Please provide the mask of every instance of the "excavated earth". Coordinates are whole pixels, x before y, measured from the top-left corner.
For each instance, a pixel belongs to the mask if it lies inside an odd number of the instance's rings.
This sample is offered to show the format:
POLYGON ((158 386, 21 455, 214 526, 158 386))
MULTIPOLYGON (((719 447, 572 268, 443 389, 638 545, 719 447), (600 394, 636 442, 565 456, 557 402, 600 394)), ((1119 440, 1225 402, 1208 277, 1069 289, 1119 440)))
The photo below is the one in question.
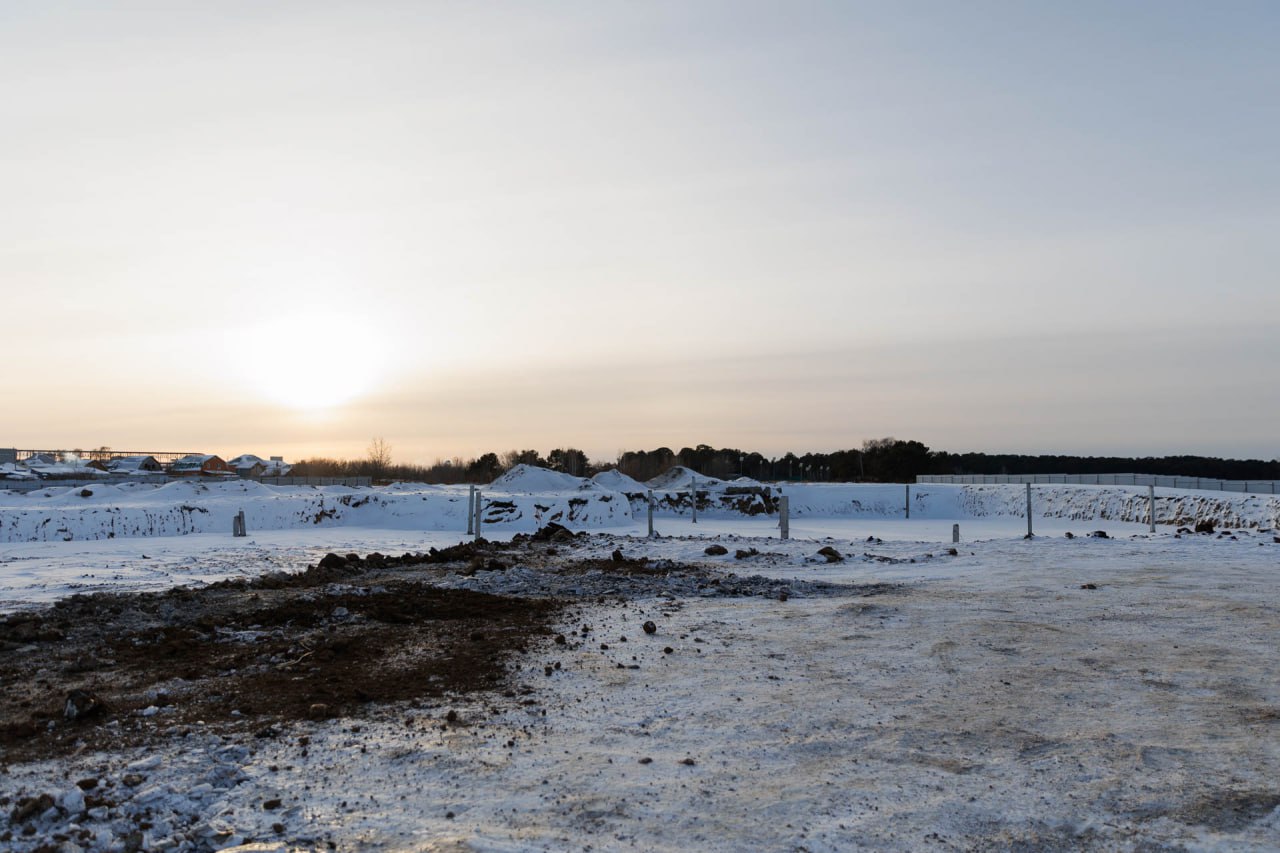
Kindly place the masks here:
POLYGON ((875 594, 875 589, 734 576, 692 566, 613 555, 612 559, 574 559, 574 535, 553 524, 534 537, 517 536, 511 544, 470 543, 424 554, 328 556, 307 570, 156 593, 75 595, 43 610, 12 614, 0 624, 0 761, 17 762, 147 744, 193 730, 278 737, 291 720, 359 717, 362 710, 384 704, 485 691, 514 703, 527 688, 507 683, 512 657, 554 636, 553 625, 582 617, 578 605, 624 600, 636 595, 740 595, 875 594), (460 577, 479 589, 451 588, 460 577))

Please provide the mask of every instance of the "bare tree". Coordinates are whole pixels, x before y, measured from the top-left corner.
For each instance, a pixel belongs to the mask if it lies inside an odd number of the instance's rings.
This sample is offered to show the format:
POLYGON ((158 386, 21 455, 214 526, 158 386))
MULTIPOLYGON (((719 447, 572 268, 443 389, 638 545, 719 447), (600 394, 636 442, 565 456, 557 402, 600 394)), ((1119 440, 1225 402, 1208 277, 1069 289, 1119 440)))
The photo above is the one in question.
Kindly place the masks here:
POLYGON ((371 477, 380 478, 388 471, 392 461, 392 447, 383 437, 374 437, 367 451, 367 459, 371 477))

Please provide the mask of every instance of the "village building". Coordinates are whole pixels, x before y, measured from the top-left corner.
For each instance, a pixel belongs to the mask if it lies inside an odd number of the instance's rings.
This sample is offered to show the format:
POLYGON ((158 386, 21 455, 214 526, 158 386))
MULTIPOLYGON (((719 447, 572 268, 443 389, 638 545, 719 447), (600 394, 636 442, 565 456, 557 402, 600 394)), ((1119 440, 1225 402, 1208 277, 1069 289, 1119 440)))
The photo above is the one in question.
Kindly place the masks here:
POLYGON ((111 459, 106 465, 108 471, 117 475, 140 476, 164 473, 164 468, 153 456, 147 455, 140 456, 128 456, 111 459))
POLYGON ((291 469, 291 465, 285 463, 282 456, 273 456, 267 461, 254 454, 243 454, 227 461, 231 468, 242 478, 275 477, 286 476, 291 469))
POLYGON ((234 472, 228 463, 216 455, 208 454, 190 454, 174 461, 169 468, 169 474, 176 477, 224 477, 233 476, 234 472))

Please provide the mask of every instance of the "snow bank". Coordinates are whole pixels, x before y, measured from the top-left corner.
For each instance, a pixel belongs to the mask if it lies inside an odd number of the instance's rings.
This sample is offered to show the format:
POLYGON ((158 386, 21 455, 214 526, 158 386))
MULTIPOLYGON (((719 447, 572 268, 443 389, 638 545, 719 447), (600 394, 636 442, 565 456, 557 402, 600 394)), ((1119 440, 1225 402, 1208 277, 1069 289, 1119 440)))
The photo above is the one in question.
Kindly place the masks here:
MULTIPOLYGON (((424 531, 466 531, 468 487, 401 484, 383 488, 272 486, 245 480, 213 482, 129 483, 47 488, 27 493, 0 491, 0 542, 64 541, 231 532, 232 517, 243 510, 249 531, 284 530, 324 525, 424 531)), ((623 491, 624 475, 605 478, 617 487, 524 465, 483 491, 482 522, 499 527, 501 536, 531 531, 552 521, 579 529, 625 526, 645 516, 644 488, 623 491)), ((699 495, 699 514, 711 518, 738 519, 777 512, 777 496, 787 495, 793 519, 905 519, 906 486, 858 484, 790 484, 757 488, 708 480, 716 486, 699 495)), ((1157 490, 1156 523, 1191 526, 1198 520, 1212 520, 1219 528, 1280 528, 1280 497, 1236 493, 1157 490)), ((1026 517, 1026 488, 1018 485, 919 484, 910 486, 911 520, 953 521, 1026 517)), ((1148 522, 1148 500, 1145 488, 1072 485, 1034 485, 1032 514, 1039 518, 1084 521, 1148 522)), ((677 486, 656 491, 659 516, 686 516, 690 511, 688 492, 680 493, 677 486)), ((686 469, 668 481, 687 484, 692 473, 686 469)))
MULTIPOLYGON (((392 488, 356 489, 338 486, 324 487, 272 486, 234 479, 223 483, 175 482, 157 486, 137 483, 63 488, 52 487, 29 493, 0 492, 0 542, 63 541, 231 532, 233 517, 243 510, 248 531, 283 530, 322 525, 429 531, 467 529, 467 487, 413 486, 401 483, 392 488)), ((508 492, 495 487, 483 492, 482 523, 503 525, 505 535, 531 530, 552 521, 585 529, 631 523, 631 509, 625 498, 573 477, 590 488, 531 494, 508 492)))

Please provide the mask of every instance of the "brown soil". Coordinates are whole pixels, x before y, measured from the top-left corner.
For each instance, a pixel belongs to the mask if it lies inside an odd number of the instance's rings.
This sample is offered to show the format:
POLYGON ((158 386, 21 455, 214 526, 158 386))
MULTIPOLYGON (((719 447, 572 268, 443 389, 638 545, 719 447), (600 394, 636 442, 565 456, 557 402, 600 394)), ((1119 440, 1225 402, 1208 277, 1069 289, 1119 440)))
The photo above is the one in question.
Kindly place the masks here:
POLYGON ((298 719, 356 715, 369 705, 502 687, 512 654, 525 650, 532 638, 547 636, 565 601, 511 597, 445 589, 357 564, 242 582, 153 594, 73 596, 44 611, 11 615, 0 626, 0 759, 16 761, 55 757, 73 751, 130 745, 199 725, 216 731, 250 729, 263 738, 277 735, 277 725, 298 719), (81 712, 68 720, 68 698, 81 712))

